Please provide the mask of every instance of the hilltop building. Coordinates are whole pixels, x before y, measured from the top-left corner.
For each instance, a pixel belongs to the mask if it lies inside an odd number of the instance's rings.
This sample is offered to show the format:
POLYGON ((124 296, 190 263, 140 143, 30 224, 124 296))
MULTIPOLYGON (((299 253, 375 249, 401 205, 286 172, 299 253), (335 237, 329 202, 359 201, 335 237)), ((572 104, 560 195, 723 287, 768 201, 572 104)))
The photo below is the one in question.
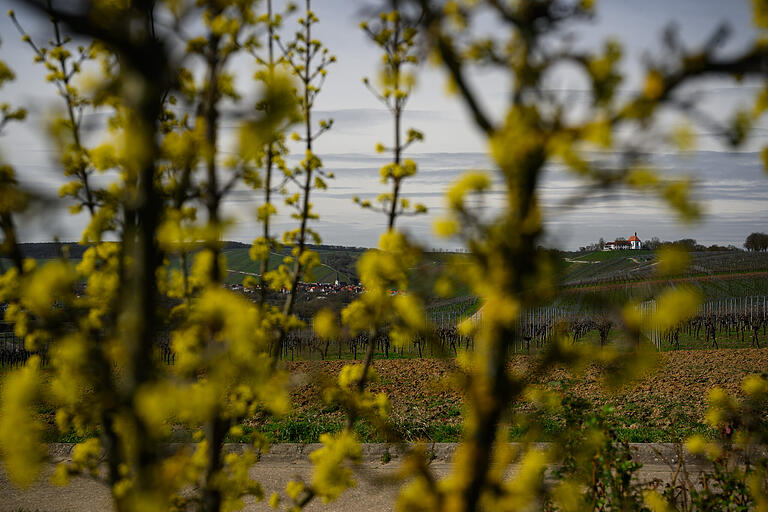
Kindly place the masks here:
POLYGON ((614 241, 605 243, 603 249, 604 251, 617 250, 638 250, 642 249, 642 241, 638 237, 636 231, 633 236, 628 239, 618 239, 614 241))

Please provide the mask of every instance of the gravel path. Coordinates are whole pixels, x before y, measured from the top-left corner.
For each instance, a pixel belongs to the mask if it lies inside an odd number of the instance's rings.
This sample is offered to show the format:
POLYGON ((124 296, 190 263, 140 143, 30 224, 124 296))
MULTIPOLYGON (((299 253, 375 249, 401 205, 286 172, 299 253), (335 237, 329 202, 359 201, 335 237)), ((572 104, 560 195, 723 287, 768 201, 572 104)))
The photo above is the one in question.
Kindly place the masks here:
MULTIPOLYGON (((88 478, 74 478, 69 486, 63 488, 54 486, 48 483, 55 467, 53 462, 45 466, 39 482, 29 489, 22 491, 11 485, 4 470, 0 467, 0 511, 73 512, 98 512, 112 510, 108 488, 99 482, 88 478)), ((381 463, 381 455, 385 449, 385 445, 365 444, 363 461, 357 468, 358 485, 344 494, 332 504, 313 503, 306 510, 349 511, 367 511, 374 512, 391 510, 398 490, 394 475, 398 465, 398 455, 394 452, 392 461, 386 464, 381 463)), ((312 469, 305 456, 317 446, 285 444, 273 447, 272 453, 265 456, 251 471, 252 476, 261 482, 268 497, 274 491, 280 492, 288 480, 297 477, 309 480, 312 469)), ((670 466, 664 463, 663 458, 671 462, 676 462, 673 445, 659 444, 636 445, 636 459, 644 464, 639 478, 645 481, 656 478, 667 480, 671 475, 670 466)), ((448 474, 451 470, 450 457, 456 445, 446 443, 431 446, 436 456, 431 466, 438 477, 448 474)), ((67 460, 71 445, 51 445, 52 460, 67 460)), ((701 461, 686 455, 686 464, 690 473, 697 473, 704 467, 701 461)), ((271 510, 266 503, 247 500, 245 511, 264 511, 271 510)), ((228 449, 239 450, 238 445, 232 445, 228 449)))

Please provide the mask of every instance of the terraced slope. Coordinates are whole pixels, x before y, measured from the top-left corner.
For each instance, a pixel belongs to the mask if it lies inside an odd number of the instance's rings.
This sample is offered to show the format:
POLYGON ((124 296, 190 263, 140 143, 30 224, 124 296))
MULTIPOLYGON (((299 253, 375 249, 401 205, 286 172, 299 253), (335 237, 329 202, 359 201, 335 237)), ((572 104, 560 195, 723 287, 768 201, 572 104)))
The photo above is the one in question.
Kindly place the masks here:
MULTIPOLYGON (((312 282, 333 283, 338 277, 339 283, 352 283, 356 278, 354 271, 354 266, 361 251, 353 249, 348 251, 328 250, 318 249, 317 251, 323 264, 313 270, 312 282)), ((257 275, 260 270, 260 264, 250 259, 248 248, 236 248, 223 251, 227 261, 228 276, 227 283, 240 283, 246 275, 257 275)), ((287 252, 283 254, 271 253, 268 266, 270 270, 276 268, 287 254, 287 252)))
POLYGON ((632 295, 650 293, 664 286, 685 284, 699 289, 706 298, 729 296, 761 295, 768 292, 768 253, 752 253, 725 251, 721 252, 691 252, 691 263, 686 271, 677 275, 661 278, 656 271, 656 257, 652 251, 599 251, 591 253, 566 256, 562 268, 564 284, 568 293, 601 292, 620 289, 624 293, 632 295))

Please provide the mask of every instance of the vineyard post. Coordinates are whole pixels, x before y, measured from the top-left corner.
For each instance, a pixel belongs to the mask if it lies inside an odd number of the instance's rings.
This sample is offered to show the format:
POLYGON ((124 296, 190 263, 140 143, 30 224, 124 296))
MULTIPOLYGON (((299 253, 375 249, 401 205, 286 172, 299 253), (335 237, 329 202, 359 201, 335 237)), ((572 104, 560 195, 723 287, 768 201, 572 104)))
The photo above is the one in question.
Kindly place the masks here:
POLYGON ((526 343, 530 344, 530 341, 532 341, 532 336, 533 332, 532 325, 533 327, 533 321, 534 311, 528 310, 526 313, 527 320, 526 325, 526 337, 531 338, 531 340, 527 341, 526 343))
POLYGON ((529 335, 528 331, 529 325, 529 318, 530 311, 526 309, 520 316, 520 320, 522 320, 521 324, 523 328, 521 329, 518 341, 520 345, 521 352, 525 349, 525 337, 529 335))
POLYGON ((545 333, 546 338, 549 339, 550 333, 550 328, 553 324, 553 316, 552 308, 547 308, 547 321, 545 333))

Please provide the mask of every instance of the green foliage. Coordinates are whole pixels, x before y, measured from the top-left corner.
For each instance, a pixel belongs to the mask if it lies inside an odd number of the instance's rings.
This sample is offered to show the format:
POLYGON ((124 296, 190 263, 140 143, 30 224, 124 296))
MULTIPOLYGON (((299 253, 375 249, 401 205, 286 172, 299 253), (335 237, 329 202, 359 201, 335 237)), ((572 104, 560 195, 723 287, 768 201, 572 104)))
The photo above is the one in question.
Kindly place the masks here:
POLYGON ((602 413, 593 416, 585 414, 586 403, 578 399, 565 399, 562 403, 565 420, 565 429, 558 445, 562 451, 560 458, 563 462, 554 475, 559 482, 553 490, 548 509, 555 510, 648 510, 643 504, 643 485, 637 479, 637 473, 642 465, 634 461, 628 442, 618 442, 615 432, 608 427, 602 413), (581 493, 576 489, 584 489, 581 493))
MULTIPOLYGON (((0 298, 8 304, 5 316, 36 357, 7 377, 0 399, 0 448, 10 475, 19 485, 32 483, 43 454, 33 404, 41 399, 55 408, 58 429, 85 438, 54 474, 57 484, 81 473, 96 477, 102 451, 107 464, 106 478, 117 510, 229 510, 242 507, 244 498, 264 499, 264 491, 247 470, 267 447, 264 436, 251 431, 251 446, 239 454, 223 453, 224 440, 243 436, 243 422, 257 413, 279 418, 288 412, 288 376, 276 361, 287 335, 304 324, 294 313, 298 282, 321 261, 308 242, 320 243, 311 196, 331 179, 312 143, 332 128, 332 120, 313 121, 314 106, 334 57, 312 34, 318 19, 306 0, 293 38, 285 43, 277 32, 283 18, 254 0, 135 2, 92 1, 61 9, 29 0, 50 17, 53 36, 47 45, 38 45, 9 13, 61 98, 67 113, 50 124, 62 175, 70 180, 59 192, 73 214, 85 212, 90 220, 80 239, 89 246, 78 266, 60 258, 41 265, 21 257, 16 236, 17 216, 28 204, 10 165, 0 167, 0 223, 3 254, 15 263, 0 279, 0 298), (230 223, 221 206, 237 185, 265 193, 255 220, 263 226, 248 255, 260 265, 260 301, 252 302, 223 288, 227 268, 222 239, 230 223), (279 246, 268 225, 277 208, 271 194, 279 191, 297 226, 281 236, 290 253, 276 269, 266 270, 269 257, 279 246), (258 64, 256 108, 241 105, 245 96, 235 79, 234 59, 247 52, 258 64), (219 135, 225 104, 244 112, 235 154, 225 155, 219 135), (110 116, 105 139, 90 147, 81 135, 83 113, 96 106, 110 116), (193 432, 198 445, 168 454, 160 446, 177 424, 193 432), (290 137, 304 146, 299 166, 288 168, 286 134, 296 122, 303 126, 290 137), (265 303, 266 287, 289 291, 281 309, 265 303), (63 27, 72 27, 95 43, 75 49, 63 27), (49 358, 51 381, 46 384, 36 374, 41 356, 49 358), (157 346, 165 344, 176 356, 172 369, 163 364, 157 346), (98 76, 87 80, 82 67, 99 67, 98 76), (286 186, 275 187, 272 172, 283 174, 286 186)), ((416 129, 401 130, 400 118, 413 87, 418 42, 448 74, 450 90, 457 95, 488 145, 493 171, 468 173, 448 188, 446 214, 435 226, 439 235, 459 239, 470 253, 452 259, 435 292, 444 296, 455 284, 484 299, 483 322, 461 327, 475 335, 475 351, 458 355, 459 380, 466 399, 461 443, 450 475, 439 479, 429 467, 430 453, 420 446, 405 454, 399 510, 512 510, 533 509, 664 510, 677 506, 672 496, 635 487, 631 476, 639 469, 600 418, 579 417, 579 406, 532 386, 525 376, 508 371, 509 352, 522 337, 518 314, 551 301, 559 284, 553 255, 539 248, 545 231, 539 186, 544 169, 557 162, 589 188, 621 186, 658 197, 687 222, 700 215, 687 180, 668 180, 650 167, 643 142, 665 107, 691 108, 672 100, 684 86, 706 75, 765 80, 766 46, 762 43, 722 58, 718 33, 698 52, 690 55, 670 37, 663 62, 649 62, 640 92, 621 95, 621 45, 611 40, 599 51, 578 52, 558 39, 594 11, 590 1, 446 2, 395 0, 362 28, 383 53, 379 84, 365 83, 393 114, 395 134, 390 162, 381 169, 381 180, 393 188, 376 201, 390 222, 377 247, 360 258, 357 271, 366 291, 341 312, 341 327, 326 311, 317 318, 320 334, 368 332, 370 340, 383 335, 395 346, 432 335, 424 321, 423 299, 411 285, 411 269, 421 260, 423 250, 394 227, 397 216, 426 212, 400 196, 400 186, 418 167, 401 153, 424 136, 416 129), (507 445, 509 431, 526 423, 509 415, 510 406, 523 400, 540 409, 565 409, 567 429, 550 450, 524 443, 519 451, 507 445), (567 101, 546 93, 546 76, 562 63, 571 63, 589 85, 587 106, 575 117, 567 101), (511 84, 500 116, 490 116, 467 74, 487 66, 511 84), (498 183, 504 196, 502 209, 488 216, 471 198, 484 196, 498 183), (544 484, 546 465, 564 457, 566 463, 554 488, 544 484), (596 149, 617 153, 618 167, 587 158, 596 149), (498 31, 476 30, 479 17, 494 16, 498 31), (520 465, 513 478, 505 473, 512 462, 520 465), (392 296, 391 288, 412 293, 392 296)), ((371 393, 373 342, 362 365, 345 366, 322 394, 329 405, 346 411, 346 424, 335 432, 318 435, 324 446, 310 455, 315 470, 309 482, 291 481, 284 487, 291 509, 300 509, 317 498, 329 503, 356 482, 348 464, 361 460, 360 429, 374 428, 390 440, 388 397, 371 393)), ((607 365, 607 382, 617 385, 648 367, 644 324, 667 330, 696 312, 697 292, 679 289, 658 293, 660 308, 645 318, 631 302, 622 309, 627 346, 598 349, 578 344, 560 330, 530 370, 534 374, 558 364, 578 370, 595 359, 607 365)), ((766 377, 753 376, 744 381, 744 402, 713 391, 709 424, 724 431, 724 440, 688 443, 714 460, 765 441, 766 377)), ((715 485, 689 497, 696 507, 766 506, 765 457, 745 469, 716 465, 715 485)), ((730 144, 742 144, 765 109, 763 93, 752 112, 735 112, 722 131, 730 144)), ((685 126, 659 138, 687 149, 695 142, 685 126)), ((25 118, 24 111, 2 104, 0 128, 25 118)), ((765 26, 765 5, 755 1, 755 20, 761 31, 765 26)), ((15 75, 0 63, 0 85, 15 75)))

